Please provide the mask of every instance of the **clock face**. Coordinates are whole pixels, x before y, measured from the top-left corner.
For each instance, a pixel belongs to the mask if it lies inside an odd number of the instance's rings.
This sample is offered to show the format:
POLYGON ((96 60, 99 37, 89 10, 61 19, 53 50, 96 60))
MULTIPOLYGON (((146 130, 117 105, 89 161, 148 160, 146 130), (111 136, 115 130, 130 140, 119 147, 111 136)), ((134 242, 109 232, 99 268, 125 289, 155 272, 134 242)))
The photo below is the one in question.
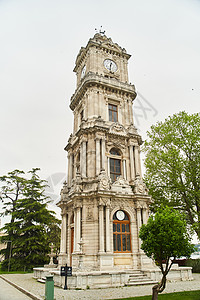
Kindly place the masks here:
POLYGON ((117 211, 116 214, 117 219, 120 221, 124 220, 125 214, 124 212, 120 210, 121 211, 117 211))
POLYGON ((82 69, 81 73, 81 77, 82 79, 85 75, 86 71, 86 67, 85 65, 82 69))
POLYGON ((106 59, 105 61, 104 59, 104 64, 105 68, 111 72, 116 72, 117 70, 117 65, 114 61, 110 59, 106 59))

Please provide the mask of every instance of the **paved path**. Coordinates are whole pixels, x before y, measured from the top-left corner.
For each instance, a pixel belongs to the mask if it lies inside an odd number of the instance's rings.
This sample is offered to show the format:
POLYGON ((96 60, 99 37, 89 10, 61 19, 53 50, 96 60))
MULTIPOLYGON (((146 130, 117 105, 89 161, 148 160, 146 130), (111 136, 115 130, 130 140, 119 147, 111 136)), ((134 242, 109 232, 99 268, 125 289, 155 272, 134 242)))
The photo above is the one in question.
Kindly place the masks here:
POLYGON ((0 300, 28 300, 32 299, 30 298, 21 292, 19 291, 8 283, 4 281, 4 280, 0 278, 0 300))
MULTIPOLYGON (((93 300, 114 299, 121 298, 138 296, 151 295, 152 289, 152 284, 147 286, 143 286, 125 287, 115 288, 83 290, 68 290, 66 291, 60 288, 55 287, 54 291, 55 299, 58 300, 93 300)), ((36 280, 32 278, 33 274, 5 274, 3 276, 11 281, 27 290, 38 297, 40 299, 44 299, 45 289, 45 285, 37 282, 36 280)), ((200 274, 193 274, 194 280, 192 281, 170 282, 167 283, 167 287, 163 293, 170 293, 182 291, 200 290, 200 274)), ((8 300, 14 299, 13 297, 8 300)))

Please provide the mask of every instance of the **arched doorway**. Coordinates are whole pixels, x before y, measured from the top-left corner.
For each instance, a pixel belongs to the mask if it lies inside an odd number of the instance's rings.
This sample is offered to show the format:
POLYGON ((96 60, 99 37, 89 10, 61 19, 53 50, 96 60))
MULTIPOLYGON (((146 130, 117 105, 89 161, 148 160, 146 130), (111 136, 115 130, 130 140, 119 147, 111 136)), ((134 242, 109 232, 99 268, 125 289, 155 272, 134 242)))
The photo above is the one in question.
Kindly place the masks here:
POLYGON ((117 210, 119 211, 116 211, 113 217, 113 249, 114 253, 130 253, 131 251, 131 239, 130 220, 128 215, 125 211, 121 210, 117 210))

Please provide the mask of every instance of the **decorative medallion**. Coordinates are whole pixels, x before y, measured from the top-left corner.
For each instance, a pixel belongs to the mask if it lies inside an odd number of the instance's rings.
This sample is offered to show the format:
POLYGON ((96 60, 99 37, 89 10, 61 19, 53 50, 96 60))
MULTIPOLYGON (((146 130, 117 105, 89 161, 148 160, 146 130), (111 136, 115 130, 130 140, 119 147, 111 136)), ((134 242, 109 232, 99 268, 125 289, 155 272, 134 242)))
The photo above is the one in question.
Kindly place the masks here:
POLYGON ((129 181, 125 180, 122 176, 118 176, 116 181, 112 184, 111 189, 112 190, 118 193, 131 194, 133 194, 131 187, 128 182, 129 181))
POLYGON ((111 181, 110 179, 106 174, 105 170, 102 170, 99 175, 98 178, 99 179, 98 188, 100 190, 108 190, 110 189, 111 181))
POLYGON ((114 134, 125 135, 127 134, 126 130, 123 125, 122 125, 117 122, 113 123, 110 127, 110 128, 109 132, 114 134))

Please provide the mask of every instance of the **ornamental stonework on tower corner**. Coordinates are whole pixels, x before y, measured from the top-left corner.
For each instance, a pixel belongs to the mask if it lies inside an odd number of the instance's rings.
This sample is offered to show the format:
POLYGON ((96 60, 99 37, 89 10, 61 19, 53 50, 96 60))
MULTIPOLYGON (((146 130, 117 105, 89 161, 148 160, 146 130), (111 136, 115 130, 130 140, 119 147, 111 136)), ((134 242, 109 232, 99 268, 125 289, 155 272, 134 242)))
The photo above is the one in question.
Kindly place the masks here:
POLYGON ((76 271, 114 270, 139 269, 149 265, 150 261, 140 249, 139 230, 142 224, 147 222, 151 198, 142 179, 140 157, 140 147, 142 140, 134 125, 132 104, 136 96, 135 86, 129 83, 128 74, 128 61, 131 56, 120 46, 104 35, 97 33, 88 42, 86 46, 81 48, 76 60, 74 71, 77 77, 77 84, 76 89, 70 100, 70 107, 74 115, 74 121, 73 132, 70 136, 65 149, 68 154, 68 169, 67 182, 61 192, 61 199, 58 205, 62 211, 61 244, 59 258, 59 265, 69 264, 76 271))

